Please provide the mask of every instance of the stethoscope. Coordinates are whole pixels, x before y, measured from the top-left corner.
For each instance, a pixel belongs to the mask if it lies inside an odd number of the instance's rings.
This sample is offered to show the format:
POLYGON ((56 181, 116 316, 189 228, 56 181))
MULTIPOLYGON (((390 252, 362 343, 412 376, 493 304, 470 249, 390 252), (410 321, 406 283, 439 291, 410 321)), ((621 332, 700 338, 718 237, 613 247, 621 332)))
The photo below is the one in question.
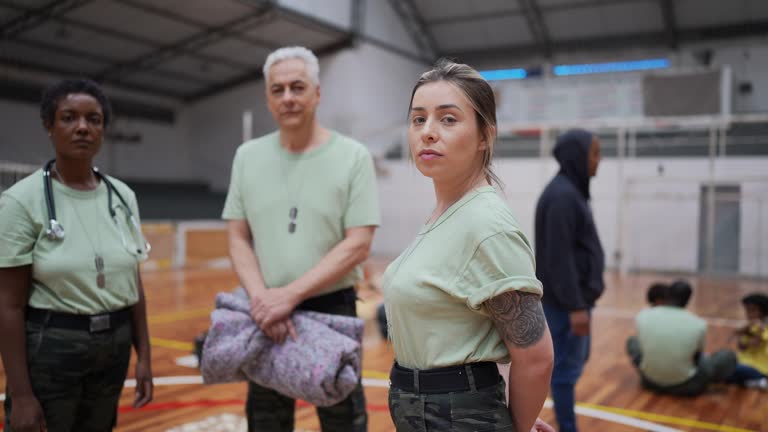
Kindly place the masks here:
MULTIPOLYGON (((92 170, 96 177, 105 183, 108 191, 108 207, 110 215, 117 225, 120 233, 123 244, 129 252, 141 255, 143 251, 137 247, 135 249, 128 247, 127 241, 116 211, 113 206, 113 194, 117 196, 120 201, 129 221, 136 233, 140 236, 145 248, 143 253, 150 253, 151 246, 144 236, 127 202, 107 177, 100 172, 97 167, 93 167, 92 170)), ((43 170, 43 174, 45 197, 49 221, 49 225, 45 233, 48 239, 54 241, 62 241, 65 237, 65 229, 57 219, 56 215, 51 173, 51 169, 56 159, 54 158, 47 162, 43 170)))

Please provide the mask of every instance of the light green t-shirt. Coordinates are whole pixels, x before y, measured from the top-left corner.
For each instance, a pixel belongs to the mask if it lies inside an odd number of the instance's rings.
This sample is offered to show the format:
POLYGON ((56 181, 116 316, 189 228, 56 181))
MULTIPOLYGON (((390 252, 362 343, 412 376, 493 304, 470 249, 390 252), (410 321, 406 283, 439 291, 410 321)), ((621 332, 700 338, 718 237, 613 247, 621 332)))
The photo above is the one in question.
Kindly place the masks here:
MULTIPOLYGON (((253 239, 253 245, 266 286, 270 288, 283 286, 296 280, 314 266, 334 247, 345 238, 345 229, 363 226, 376 226, 380 223, 376 189, 376 180, 372 157, 364 145, 333 131, 329 141, 314 149, 300 154, 291 153, 280 145, 278 131, 245 143, 238 148, 234 159, 230 185, 222 217, 229 220, 247 219, 253 239), (295 232, 289 233, 291 209, 294 205, 297 210, 295 232)), ((318 295, 332 292, 354 285, 363 275, 358 267, 334 284, 320 291, 318 295)))
POLYGON ((387 269, 382 280, 390 335, 397 362, 404 367, 426 369, 483 361, 505 362, 509 360, 508 351, 493 323, 485 311, 484 302, 507 291, 518 290, 542 295, 542 284, 536 279, 534 257, 530 244, 506 205, 491 186, 473 190, 447 209, 434 223, 425 225, 412 243, 387 269))
POLYGON ((659 385, 674 385, 683 383, 695 374, 694 354, 703 350, 707 325, 705 321, 683 308, 670 306, 658 306, 642 310, 636 317, 637 332, 642 354, 640 369, 644 376, 659 385))
MULTIPOLYGON (((65 238, 61 240, 49 240, 45 235, 48 224, 42 169, 19 181, 0 195, 0 267, 32 266, 32 280, 28 304, 32 307, 75 314, 94 314, 118 310, 135 304, 138 300, 138 262, 146 258, 146 254, 136 254, 136 244, 144 247, 126 217, 119 199, 113 194, 113 205, 120 220, 117 224, 109 214, 107 185, 102 181, 94 191, 81 191, 69 188, 55 180, 52 183, 57 219, 65 229, 65 238), (98 288, 95 260, 97 250, 104 259, 105 288, 98 288), (122 240, 120 227, 125 234, 126 240, 122 240)), ((129 204, 138 222, 138 210, 134 192, 118 179, 107 177, 129 204)))

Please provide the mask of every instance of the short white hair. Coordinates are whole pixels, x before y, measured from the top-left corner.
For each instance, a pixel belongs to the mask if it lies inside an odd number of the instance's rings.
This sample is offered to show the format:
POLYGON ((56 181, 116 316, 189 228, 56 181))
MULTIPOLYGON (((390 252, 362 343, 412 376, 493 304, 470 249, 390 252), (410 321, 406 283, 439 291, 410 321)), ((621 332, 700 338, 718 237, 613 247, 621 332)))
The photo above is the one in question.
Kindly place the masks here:
POLYGON ((291 59, 301 59, 305 64, 307 73, 310 79, 315 85, 319 85, 319 62, 313 51, 301 46, 293 46, 280 48, 270 53, 265 62, 263 68, 263 73, 265 80, 268 78, 271 67, 275 64, 281 61, 291 59))

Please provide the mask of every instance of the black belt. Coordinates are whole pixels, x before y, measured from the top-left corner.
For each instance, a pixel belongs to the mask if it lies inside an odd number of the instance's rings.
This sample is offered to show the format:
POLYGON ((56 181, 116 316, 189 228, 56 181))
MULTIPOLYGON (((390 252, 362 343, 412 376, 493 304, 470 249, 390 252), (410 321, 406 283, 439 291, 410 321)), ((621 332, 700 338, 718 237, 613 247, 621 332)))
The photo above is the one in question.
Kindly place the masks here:
POLYGON ((496 363, 490 362, 479 362, 464 365, 422 370, 416 370, 405 368, 395 363, 391 369, 390 380, 392 387, 411 393, 444 393, 466 391, 493 386, 501 382, 502 378, 498 371, 496 363))
POLYGON ((353 287, 348 287, 334 292, 310 298, 299 304, 296 308, 298 310, 302 310, 320 312, 324 312, 332 310, 342 304, 350 304, 354 305, 357 297, 353 287))
POLYGON ((86 331, 93 333, 97 332, 101 332, 117 328, 131 319, 131 308, 127 308, 112 312, 94 315, 83 315, 66 313, 53 311, 31 307, 27 307, 26 316, 27 321, 37 323, 49 327, 86 331))

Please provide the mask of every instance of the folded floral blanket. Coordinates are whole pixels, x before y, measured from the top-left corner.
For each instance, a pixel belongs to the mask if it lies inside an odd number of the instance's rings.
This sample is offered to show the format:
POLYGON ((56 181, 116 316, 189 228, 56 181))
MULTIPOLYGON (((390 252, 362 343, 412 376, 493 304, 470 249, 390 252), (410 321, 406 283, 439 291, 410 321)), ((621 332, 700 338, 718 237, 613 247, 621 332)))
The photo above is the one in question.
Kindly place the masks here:
POLYGON ((201 368, 205 384, 224 383, 249 380, 293 398, 301 399, 317 406, 331 406, 344 400, 358 384, 361 374, 363 320, 359 318, 305 311, 295 311, 292 316, 298 337, 297 342, 289 338, 282 344, 275 344, 259 329, 250 316, 248 299, 230 293, 219 293, 216 299, 216 307, 211 316, 212 323, 204 344, 201 368))

